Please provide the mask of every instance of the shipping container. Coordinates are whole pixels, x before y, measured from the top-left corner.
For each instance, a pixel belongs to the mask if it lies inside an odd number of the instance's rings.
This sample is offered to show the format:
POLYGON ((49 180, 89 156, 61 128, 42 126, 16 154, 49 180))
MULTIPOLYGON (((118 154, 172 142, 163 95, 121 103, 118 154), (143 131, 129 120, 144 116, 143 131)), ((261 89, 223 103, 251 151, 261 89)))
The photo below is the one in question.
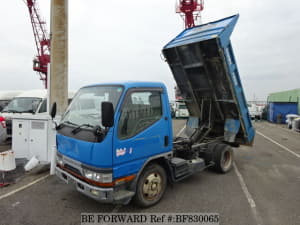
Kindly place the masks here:
POLYGON ((268 119, 270 122, 279 123, 285 123, 286 119, 286 115, 291 114, 297 114, 298 110, 298 103, 277 103, 271 102, 273 103, 269 103, 268 110, 268 119))

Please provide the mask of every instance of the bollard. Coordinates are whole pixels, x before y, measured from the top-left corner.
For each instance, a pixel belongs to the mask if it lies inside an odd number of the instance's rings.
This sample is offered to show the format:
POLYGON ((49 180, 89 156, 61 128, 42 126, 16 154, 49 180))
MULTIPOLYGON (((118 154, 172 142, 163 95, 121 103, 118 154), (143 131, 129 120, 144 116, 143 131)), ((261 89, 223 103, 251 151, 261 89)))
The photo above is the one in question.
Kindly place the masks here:
POLYGON ((54 175, 55 174, 56 160, 56 146, 53 146, 52 149, 51 159, 50 170, 50 175, 54 175))

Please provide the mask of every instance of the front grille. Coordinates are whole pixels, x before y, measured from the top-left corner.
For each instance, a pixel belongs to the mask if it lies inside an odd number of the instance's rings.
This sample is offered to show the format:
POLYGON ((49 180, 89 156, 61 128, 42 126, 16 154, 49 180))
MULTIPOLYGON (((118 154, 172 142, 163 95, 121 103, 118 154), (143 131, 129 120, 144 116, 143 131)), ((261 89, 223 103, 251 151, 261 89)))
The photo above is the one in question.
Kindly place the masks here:
POLYGON ((65 168, 79 175, 82 175, 80 171, 76 168, 75 168, 72 166, 68 164, 64 164, 64 168, 65 168))

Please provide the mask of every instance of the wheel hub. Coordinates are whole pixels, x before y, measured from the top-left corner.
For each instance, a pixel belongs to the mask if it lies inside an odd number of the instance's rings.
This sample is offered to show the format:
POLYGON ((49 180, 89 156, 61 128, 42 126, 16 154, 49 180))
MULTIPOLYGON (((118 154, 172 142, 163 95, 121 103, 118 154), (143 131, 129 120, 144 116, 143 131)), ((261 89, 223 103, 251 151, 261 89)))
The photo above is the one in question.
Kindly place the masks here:
POLYGON ((231 153, 228 151, 227 150, 224 154, 223 158, 221 162, 224 168, 226 168, 230 167, 232 159, 231 153))
POLYGON ((150 200, 155 198, 156 196, 160 194, 162 187, 162 180, 161 176, 157 173, 150 173, 145 180, 143 187, 143 194, 146 198, 150 200))

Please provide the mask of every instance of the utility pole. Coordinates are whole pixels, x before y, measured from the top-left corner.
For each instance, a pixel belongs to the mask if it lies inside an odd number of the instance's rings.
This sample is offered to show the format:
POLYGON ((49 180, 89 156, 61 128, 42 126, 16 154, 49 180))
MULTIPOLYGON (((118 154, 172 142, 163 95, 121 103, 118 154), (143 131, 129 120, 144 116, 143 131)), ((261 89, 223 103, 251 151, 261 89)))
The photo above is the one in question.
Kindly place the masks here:
MULTIPOLYGON (((51 0, 51 25, 50 38, 51 42, 50 77, 48 75, 48 86, 49 101, 48 110, 55 101, 57 105, 57 116, 59 117, 63 114, 66 109, 68 105, 68 0, 51 0)), ((53 146, 52 151, 50 174, 53 175, 55 174, 55 166, 56 146, 53 146)))
POLYGON ((66 109, 68 105, 68 0, 51 0, 51 30, 50 34, 51 44, 51 58, 49 86, 49 99, 50 108, 55 101, 57 104, 57 115, 61 116, 66 109))

